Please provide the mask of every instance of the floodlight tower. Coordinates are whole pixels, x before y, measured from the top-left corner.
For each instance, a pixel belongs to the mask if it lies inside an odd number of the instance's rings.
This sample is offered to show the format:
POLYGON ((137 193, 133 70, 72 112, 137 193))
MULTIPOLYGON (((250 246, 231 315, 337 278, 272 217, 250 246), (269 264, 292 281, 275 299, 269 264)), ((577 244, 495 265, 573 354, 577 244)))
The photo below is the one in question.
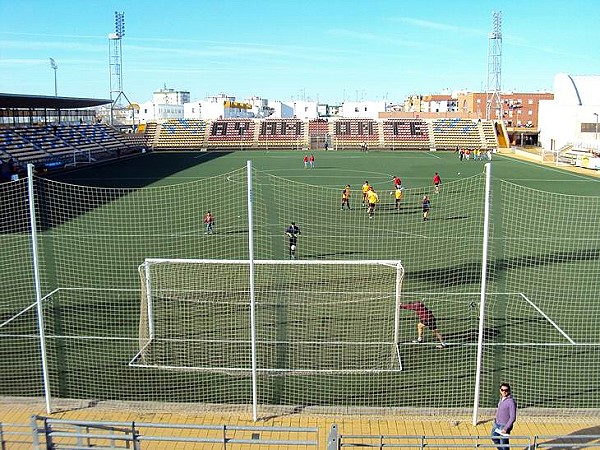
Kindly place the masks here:
POLYGON ((54 72, 54 89, 55 97, 57 97, 57 72, 58 66, 55 60, 54 59, 50 57, 49 59, 50 61, 50 65, 54 72))
POLYGON ((491 119, 502 120, 503 116, 501 96, 501 80, 502 48, 502 12, 498 11, 493 11, 493 29, 489 36, 488 55, 488 66, 486 96, 486 119, 489 120, 491 119))
POLYGON ((125 35, 124 12, 115 12, 115 32, 108 35, 109 43, 109 60, 110 82, 110 91, 111 107, 110 122, 112 126, 114 120, 113 111, 122 108, 122 101, 124 97, 129 105, 130 103, 123 90, 122 63, 122 39, 125 35))

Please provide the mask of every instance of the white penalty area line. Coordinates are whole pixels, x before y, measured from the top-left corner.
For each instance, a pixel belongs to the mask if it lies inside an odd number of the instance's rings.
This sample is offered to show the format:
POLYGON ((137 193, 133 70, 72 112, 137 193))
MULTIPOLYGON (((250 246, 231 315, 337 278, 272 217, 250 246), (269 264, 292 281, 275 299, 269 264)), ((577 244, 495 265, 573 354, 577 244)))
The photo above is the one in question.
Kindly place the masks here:
POLYGON ((523 293, 519 293, 520 296, 527 302, 545 318, 550 324, 556 328, 558 332, 564 336, 571 344, 576 344, 576 342, 569 337, 554 321, 550 319, 548 315, 545 314, 542 310, 526 297, 523 293))

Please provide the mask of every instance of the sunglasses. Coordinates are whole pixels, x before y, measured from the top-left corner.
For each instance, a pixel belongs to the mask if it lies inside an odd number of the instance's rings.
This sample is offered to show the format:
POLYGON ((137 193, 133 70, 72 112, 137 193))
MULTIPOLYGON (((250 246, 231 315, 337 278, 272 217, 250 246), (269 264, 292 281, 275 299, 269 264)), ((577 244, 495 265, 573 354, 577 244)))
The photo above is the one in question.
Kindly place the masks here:
POLYGON ((509 392, 509 389, 505 388, 500 388, 500 391, 505 392, 509 392))

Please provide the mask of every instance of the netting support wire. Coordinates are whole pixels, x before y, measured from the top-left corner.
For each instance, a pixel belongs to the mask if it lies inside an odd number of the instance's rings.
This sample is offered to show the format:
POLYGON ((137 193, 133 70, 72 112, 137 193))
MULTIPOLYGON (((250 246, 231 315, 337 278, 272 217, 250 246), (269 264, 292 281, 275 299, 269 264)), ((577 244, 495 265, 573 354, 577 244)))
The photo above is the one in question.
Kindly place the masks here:
POLYGON ((480 397, 481 378, 483 353, 483 342, 485 319, 485 305, 487 282, 487 266, 489 238, 490 205, 491 201, 491 163, 488 162, 484 165, 486 174, 485 189, 484 215, 483 232, 482 257, 481 278, 480 301, 478 339, 477 352, 477 363, 475 381, 473 412, 473 425, 476 426, 478 421, 478 408, 480 397))
POLYGON ((49 375, 46 352, 46 344, 45 339, 43 310, 39 267, 38 250, 34 187, 33 171, 34 165, 29 163, 27 164, 28 196, 31 236, 31 244, 33 267, 33 272, 37 310, 38 326, 40 341, 40 347, 46 408, 48 414, 52 414, 51 403, 51 395, 49 379, 49 375))
POLYGON ((249 159, 247 162, 247 198, 248 220, 248 231, 249 271, 250 303, 251 350, 252 384, 252 402, 253 418, 254 422, 258 422, 258 413, 257 376, 257 362, 256 339, 255 314, 255 297, 254 274, 254 257, 253 234, 253 201, 252 178, 252 163, 249 159))

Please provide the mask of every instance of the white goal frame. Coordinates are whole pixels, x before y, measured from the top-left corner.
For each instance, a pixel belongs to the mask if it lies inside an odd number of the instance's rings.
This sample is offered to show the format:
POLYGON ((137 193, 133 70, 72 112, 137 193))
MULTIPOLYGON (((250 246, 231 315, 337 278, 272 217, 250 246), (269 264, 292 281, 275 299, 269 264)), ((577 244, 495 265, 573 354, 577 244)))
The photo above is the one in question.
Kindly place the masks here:
MULTIPOLYGON (((138 268, 143 285, 140 313, 140 350, 129 362, 130 366, 162 369, 169 370, 179 370, 234 373, 254 372, 263 375, 281 375, 287 373, 299 374, 324 373, 369 373, 396 372, 402 370, 402 362, 398 347, 399 335, 399 325, 402 283, 404 274, 404 269, 400 261, 396 260, 253 260, 192 259, 147 258, 138 268), (154 302, 151 272, 151 267, 158 264, 241 265, 252 265, 321 266, 325 265, 350 266, 362 266, 371 265, 388 266, 391 270, 395 270, 394 303, 394 329, 389 341, 372 343, 391 347, 390 354, 392 360, 389 368, 357 369, 353 370, 339 369, 326 370, 286 369, 264 367, 260 368, 253 364, 252 369, 240 367, 195 367, 148 363, 144 359, 144 353, 157 338, 155 332, 154 302)), ((250 315, 254 316, 255 307, 254 284, 248 279, 250 315)), ((255 324, 254 320, 250 320, 250 329, 251 345, 254 350, 257 343, 255 324)), ((355 345, 359 342, 340 342, 347 345, 355 345)), ((253 359, 257 356, 253 350, 253 359)), ((251 278, 254 272, 250 271, 251 278)))

